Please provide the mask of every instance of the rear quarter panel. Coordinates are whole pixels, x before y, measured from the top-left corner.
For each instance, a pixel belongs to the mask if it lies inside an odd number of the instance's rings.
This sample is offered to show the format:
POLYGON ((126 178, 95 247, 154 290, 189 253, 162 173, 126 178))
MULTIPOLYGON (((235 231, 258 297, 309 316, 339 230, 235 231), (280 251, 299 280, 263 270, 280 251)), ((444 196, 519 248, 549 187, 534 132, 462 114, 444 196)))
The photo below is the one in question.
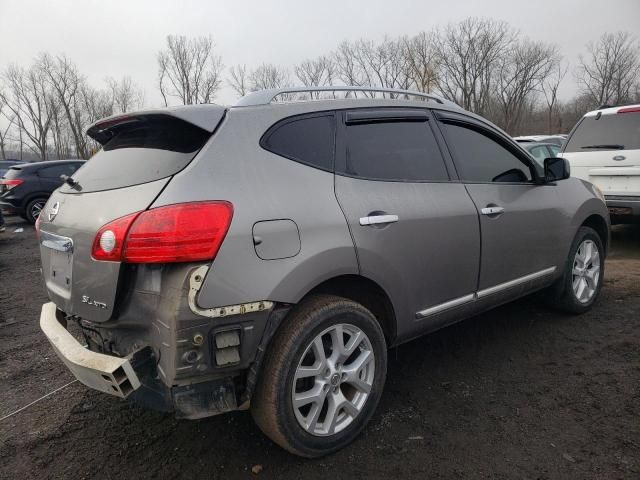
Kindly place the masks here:
POLYGON ((262 149, 259 145, 260 137, 273 123, 296 112, 287 107, 286 114, 280 107, 231 109, 217 131, 198 156, 189 166, 175 176, 153 205, 155 207, 175 203, 202 200, 228 200, 234 205, 234 215, 229 231, 208 273, 198 297, 199 307, 208 308, 264 300, 291 303, 298 302, 304 294, 322 281, 338 275, 359 273, 353 244, 346 222, 334 195, 334 174, 300 164, 262 149), (289 258, 262 261, 256 253, 253 242, 252 230, 256 222, 276 219, 289 219, 295 222, 299 230, 301 247, 298 254, 289 258))

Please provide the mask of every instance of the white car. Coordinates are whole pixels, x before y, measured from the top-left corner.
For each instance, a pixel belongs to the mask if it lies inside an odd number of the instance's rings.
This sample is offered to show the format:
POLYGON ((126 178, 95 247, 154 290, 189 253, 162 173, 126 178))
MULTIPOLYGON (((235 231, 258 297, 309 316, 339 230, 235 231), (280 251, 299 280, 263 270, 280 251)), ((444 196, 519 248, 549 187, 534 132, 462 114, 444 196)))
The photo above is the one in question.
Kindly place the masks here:
POLYGON ((640 104, 621 107, 607 108, 586 113, 572 131, 559 156, 566 158, 571 165, 571 175, 591 182, 602 190, 611 216, 612 223, 630 223, 640 221, 640 104))

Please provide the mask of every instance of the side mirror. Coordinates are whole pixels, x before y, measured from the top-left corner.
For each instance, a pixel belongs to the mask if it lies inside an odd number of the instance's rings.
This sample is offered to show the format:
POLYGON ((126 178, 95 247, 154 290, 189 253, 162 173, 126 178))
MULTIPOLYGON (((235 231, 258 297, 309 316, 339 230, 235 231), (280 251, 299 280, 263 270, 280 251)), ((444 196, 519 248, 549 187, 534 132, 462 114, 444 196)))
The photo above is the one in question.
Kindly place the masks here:
POLYGON ((567 159, 559 157, 554 157, 552 158, 546 158, 544 161, 544 168, 545 182, 552 182, 566 179, 570 177, 570 165, 567 159))

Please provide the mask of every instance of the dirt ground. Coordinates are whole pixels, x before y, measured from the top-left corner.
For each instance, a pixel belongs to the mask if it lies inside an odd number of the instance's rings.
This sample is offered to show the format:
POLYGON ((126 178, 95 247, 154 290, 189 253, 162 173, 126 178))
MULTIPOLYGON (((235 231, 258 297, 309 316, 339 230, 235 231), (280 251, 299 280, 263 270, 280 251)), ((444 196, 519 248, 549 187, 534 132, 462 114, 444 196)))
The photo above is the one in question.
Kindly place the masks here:
MULTIPOLYGON (((607 262, 605 286, 594 310, 580 317, 563 316, 539 306, 539 297, 526 298, 392 350, 385 393, 371 424, 354 444, 331 457, 312 461, 299 459, 281 450, 261 434, 246 411, 197 421, 178 421, 170 415, 143 410, 125 402, 73 384, 0 423, 0 478, 24 480, 34 478, 253 478, 252 467, 260 464, 262 478, 388 478, 595 479, 640 478, 640 228, 616 227, 614 233, 612 254, 607 262)), ((0 235, 0 418, 72 380, 45 340, 38 327, 39 310, 46 297, 40 279, 36 239, 32 228, 10 217, 7 233, 0 235)))

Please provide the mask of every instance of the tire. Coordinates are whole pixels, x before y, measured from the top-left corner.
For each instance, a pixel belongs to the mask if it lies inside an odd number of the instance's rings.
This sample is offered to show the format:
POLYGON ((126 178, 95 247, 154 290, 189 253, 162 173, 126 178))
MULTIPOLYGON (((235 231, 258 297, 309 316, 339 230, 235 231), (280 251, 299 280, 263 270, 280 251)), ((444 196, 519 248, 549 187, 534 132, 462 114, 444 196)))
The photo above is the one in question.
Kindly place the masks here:
POLYGON ((25 209, 24 217, 29 223, 34 224, 38 216, 44 207, 47 201, 47 198, 36 198, 30 201, 29 201, 25 209))
POLYGON ((598 297, 602 287, 604 275, 604 262, 605 258, 602 240, 594 229, 587 227, 581 227, 578 231, 571 246, 568 258, 564 267, 563 275, 551 289, 550 302, 551 306, 567 313, 580 314, 588 312, 598 297), (587 260, 586 269, 589 273, 575 274, 574 269, 584 272, 585 268, 580 263, 579 257, 585 257, 577 254, 580 248, 590 244, 592 251, 597 251, 597 257, 592 253, 591 258, 587 260), (579 299, 580 283, 587 289, 579 299), (577 292, 574 288, 574 282, 578 282, 577 292), (585 283, 580 282, 581 276, 585 283))
POLYGON ((354 440, 372 417, 381 396, 386 376, 387 356, 385 337, 379 324, 371 312, 358 303, 337 296, 320 295, 309 298, 293 309, 270 344, 251 404, 252 416, 261 430, 276 443, 293 454, 310 458, 320 457, 339 450, 354 440), (315 402, 302 402, 294 408, 294 395, 301 397, 308 392, 318 393, 315 402), (339 359, 340 348, 331 349, 342 330, 348 335, 342 335, 345 353, 339 359), (295 378, 306 368, 317 373, 299 379, 295 378), (320 349, 325 353, 326 363, 322 363, 320 349))

